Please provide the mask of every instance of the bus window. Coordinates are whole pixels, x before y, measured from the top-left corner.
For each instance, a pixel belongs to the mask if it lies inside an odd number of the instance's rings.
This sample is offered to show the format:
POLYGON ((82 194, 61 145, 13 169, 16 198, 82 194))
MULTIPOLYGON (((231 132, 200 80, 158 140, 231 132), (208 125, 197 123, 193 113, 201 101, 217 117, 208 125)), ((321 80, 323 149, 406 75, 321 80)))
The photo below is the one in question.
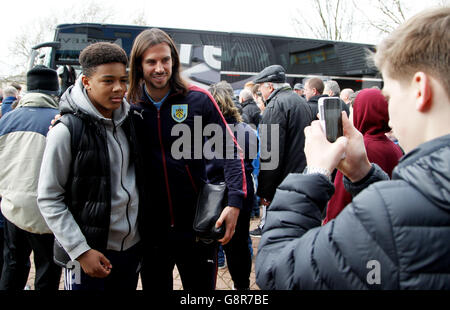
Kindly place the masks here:
MULTIPOLYGON (((221 80, 226 80, 238 89, 242 88, 243 84, 267 66, 280 63, 286 70, 286 76, 292 80, 296 80, 315 75, 328 79, 334 79, 353 86, 382 82, 377 70, 367 65, 366 61, 367 49, 375 49, 371 45, 343 42, 251 34, 169 28, 160 28, 171 36, 178 48, 183 74, 197 85, 204 88, 221 80)), ((125 25, 116 25, 88 23, 84 24, 64 24, 56 26, 54 42, 43 43, 34 47, 29 62, 33 66, 36 62, 43 63, 53 69, 70 64, 76 71, 79 66, 78 59, 81 50, 91 43, 102 41, 115 43, 123 47, 129 56, 134 39, 138 34, 149 27, 125 25), (48 47, 44 52, 44 47, 48 47)))
POLYGON ((271 39, 270 42, 271 47, 273 48, 271 52, 273 54, 275 63, 280 65, 287 69, 289 68, 289 59, 288 55, 289 45, 289 40, 279 39, 271 39))
POLYGON ((271 41, 260 38, 248 36, 239 36, 232 34, 232 45, 230 50, 231 58, 231 66, 228 70, 232 71, 249 72, 258 72, 271 64, 270 50, 272 50, 271 41))

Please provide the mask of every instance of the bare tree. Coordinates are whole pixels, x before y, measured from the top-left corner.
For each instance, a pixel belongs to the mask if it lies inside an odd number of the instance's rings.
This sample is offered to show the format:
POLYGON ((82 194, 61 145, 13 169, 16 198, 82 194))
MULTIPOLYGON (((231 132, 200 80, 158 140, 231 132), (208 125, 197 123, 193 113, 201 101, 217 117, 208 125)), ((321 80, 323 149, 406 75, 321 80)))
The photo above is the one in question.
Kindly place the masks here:
POLYGON ((50 12, 48 16, 43 16, 32 21, 20 30, 18 34, 9 47, 10 59, 14 59, 14 64, 8 64, 13 66, 15 71, 24 75, 27 67, 27 62, 31 54, 31 48, 37 44, 46 41, 50 41, 54 38, 51 37, 57 24, 79 22, 89 22, 104 23, 113 21, 116 13, 111 7, 105 7, 101 4, 97 2, 91 2, 88 6, 77 4, 62 10, 50 12))
POLYGON ((300 36, 309 37, 320 39, 337 40, 351 40, 353 31, 353 16, 354 12, 353 7, 348 5, 349 2, 344 0, 308 0, 310 5, 306 4, 302 6, 302 9, 297 9, 295 16, 292 17, 292 22, 297 32, 300 36), (312 11, 302 10, 307 8, 312 7, 312 11))
POLYGON ((366 11, 362 10, 359 6, 360 0, 356 1, 354 0, 353 3, 363 15, 365 19, 369 26, 376 29, 381 33, 390 33, 395 29, 407 19, 407 13, 411 10, 406 3, 406 1, 398 0, 378 0, 370 2, 370 10, 366 11))
POLYGON ((147 17, 144 11, 140 11, 131 22, 132 25, 145 26, 147 25, 147 17))
MULTIPOLYGON (((402 0, 353 0, 354 7, 357 7, 358 11, 364 18, 363 22, 370 28, 377 30, 381 34, 390 33, 414 14, 417 13, 417 6, 414 11, 413 5, 410 1, 402 0), (367 8, 365 10, 361 8, 367 8)), ((429 7, 435 5, 442 6, 446 6, 450 5, 450 0, 428 0, 426 4, 423 4, 423 7, 429 7)))

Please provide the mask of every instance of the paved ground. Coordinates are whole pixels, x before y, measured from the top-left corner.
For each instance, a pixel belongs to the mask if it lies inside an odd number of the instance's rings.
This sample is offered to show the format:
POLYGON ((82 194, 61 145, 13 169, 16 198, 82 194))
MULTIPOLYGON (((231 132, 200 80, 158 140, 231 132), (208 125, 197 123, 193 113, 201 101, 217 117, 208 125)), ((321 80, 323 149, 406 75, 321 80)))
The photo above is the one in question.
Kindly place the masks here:
MULTIPOLYGON (((231 290, 233 283, 231 277, 229 273, 228 268, 218 269, 218 274, 216 288, 218 290, 231 290)), ((252 262, 252 270, 250 280, 251 290, 260 290, 255 282, 254 263, 258 245, 260 239, 252 237, 253 252, 254 254, 252 262)), ((30 274, 28 280, 27 285, 32 291, 34 288, 34 284, 35 270, 32 257, 31 258, 31 267, 30 274)), ((183 290, 181 280, 179 276, 178 272, 175 267, 174 274, 174 290, 183 290)), ((257 227, 260 219, 256 219, 251 221, 250 228, 252 230, 257 227)), ((63 281, 63 277, 61 277, 60 285, 60 289, 63 290, 64 288, 63 281)), ((141 290, 141 283, 139 280, 138 286, 138 290, 141 290)))

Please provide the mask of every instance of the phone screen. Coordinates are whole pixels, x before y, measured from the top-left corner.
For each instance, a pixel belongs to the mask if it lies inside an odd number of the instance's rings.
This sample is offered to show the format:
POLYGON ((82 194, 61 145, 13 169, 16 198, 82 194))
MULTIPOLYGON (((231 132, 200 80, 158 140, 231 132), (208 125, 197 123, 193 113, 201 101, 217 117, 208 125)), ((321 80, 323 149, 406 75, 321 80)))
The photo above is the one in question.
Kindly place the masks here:
POLYGON ((335 97, 330 97, 326 98, 320 98, 319 107, 319 112, 321 115, 322 125, 326 134, 327 139, 331 142, 336 142, 337 138, 343 135, 341 110, 342 111, 340 99, 335 97))

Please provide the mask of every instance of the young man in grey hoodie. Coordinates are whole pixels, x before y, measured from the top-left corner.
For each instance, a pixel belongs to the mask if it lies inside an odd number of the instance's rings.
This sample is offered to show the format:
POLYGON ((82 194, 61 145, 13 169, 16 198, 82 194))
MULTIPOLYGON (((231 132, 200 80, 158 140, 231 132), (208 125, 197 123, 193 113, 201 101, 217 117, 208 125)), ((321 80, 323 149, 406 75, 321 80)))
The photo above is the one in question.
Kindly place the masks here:
POLYGON ((79 58, 83 72, 74 85, 65 92, 60 101, 61 121, 49 133, 42 164, 38 190, 38 203, 42 214, 56 237, 55 254, 63 252, 62 256, 55 255, 56 260, 66 255, 63 250, 69 255, 60 263, 64 266, 81 266, 81 277, 78 269, 65 268, 65 288, 75 290, 136 290, 140 261, 139 249, 140 234, 138 230, 138 214, 143 201, 139 195, 137 177, 139 161, 137 156, 134 128, 128 115, 129 105, 124 99, 127 86, 127 57, 123 49, 114 44, 102 42, 90 45, 82 51, 79 58))

